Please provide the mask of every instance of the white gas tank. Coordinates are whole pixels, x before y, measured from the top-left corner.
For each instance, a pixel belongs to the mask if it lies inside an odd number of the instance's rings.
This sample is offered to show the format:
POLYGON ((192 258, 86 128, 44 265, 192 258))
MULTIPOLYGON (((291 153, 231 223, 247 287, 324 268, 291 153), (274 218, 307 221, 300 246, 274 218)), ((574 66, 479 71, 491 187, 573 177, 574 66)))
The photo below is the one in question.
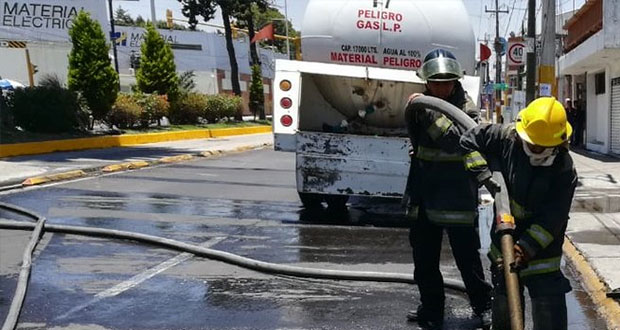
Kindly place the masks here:
POLYGON ((473 74, 475 62, 475 38, 468 14, 462 0, 310 0, 306 9, 302 30, 302 52, 304 61, 308 61, 384 67, 394 69, 415 70, 421 66, 425 54, 436 48, 449 49, 456 57, 467 74, 473 74))
MULTIPOLYGON (((465 6, 461 0, 310 0, 306 9, 302 30, 302 55, 304 61, 380 67, 404 70, 404 74, 416 75, 414 71, 421 66, 424 56, 433 49, 442 48, 449 50, 456 56, 466 74, 473 75, 475 63, 475 38, 465 6)), ((315 75, 314 81, 322 96, 336 109, 348 118, 354 117, 361 110, 372 108, 374 112, 363 118, 366 123, 375 127, 388 128, 404 127, 404 109, 407 98, 412 92, 423 92, 423 84, 414 85, 395 82, 388 83, 328 75, 315 75)))

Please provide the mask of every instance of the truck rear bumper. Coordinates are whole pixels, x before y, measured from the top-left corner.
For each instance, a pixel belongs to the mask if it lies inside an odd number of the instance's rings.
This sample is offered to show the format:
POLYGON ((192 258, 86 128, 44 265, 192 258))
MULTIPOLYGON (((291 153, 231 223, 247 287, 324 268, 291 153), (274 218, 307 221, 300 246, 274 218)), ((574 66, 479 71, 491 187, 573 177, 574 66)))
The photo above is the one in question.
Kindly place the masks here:
POLYGON ((296 151, 296 134, 280 133, 274 133, 274 150, 279 151, 296 151))
POLYGON ((382 137, 312 132, 297 132, 296 137, 296 168, 297 188, 299 192, 330 194, 375 196, 388 197, 401 197, 405 189, 410 161, 408 154, 410 144, 408 138, 398 137, 382 137))

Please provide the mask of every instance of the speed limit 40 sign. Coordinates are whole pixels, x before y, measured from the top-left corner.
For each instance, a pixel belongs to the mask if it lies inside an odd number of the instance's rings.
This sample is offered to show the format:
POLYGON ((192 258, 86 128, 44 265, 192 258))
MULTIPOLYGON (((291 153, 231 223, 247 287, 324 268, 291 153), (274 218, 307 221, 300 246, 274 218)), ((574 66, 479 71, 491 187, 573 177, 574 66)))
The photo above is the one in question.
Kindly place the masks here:
POLYGON ((517 66, 524 65, 524 58, 526 46, 524 42, 513 42, 508 43, 507 56, 509 66, 517 66))

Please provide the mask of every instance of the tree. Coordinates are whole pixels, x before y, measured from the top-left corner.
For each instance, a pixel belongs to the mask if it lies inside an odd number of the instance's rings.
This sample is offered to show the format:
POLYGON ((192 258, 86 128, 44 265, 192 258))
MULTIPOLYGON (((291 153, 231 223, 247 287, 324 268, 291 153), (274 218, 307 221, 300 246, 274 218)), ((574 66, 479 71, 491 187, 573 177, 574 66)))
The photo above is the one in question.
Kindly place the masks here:
POLYGON ((135 25, 135 22, 128 12, 121 7, 119 6, 116 10, 114 16, 114 24, 120 26, 131 26, 135 25))
POLYGON ((138 15, 135 20, 135 25, 140 27, 144 27, 146 25, 146 21, 144 19, 141 15, 138 15))
POLYGON ((157 93, 163 95, 167 95, 170 100, 174 100, 177 95, 178 89, 178 78, 172 50, 169 44, 167 44, 157 31, 153 25, 149 22, 146 27, 146 34, 143 42, 141 46, 141 51, 140 66, 136 73, 137 88, 144 93, 157 93))
MULTIPOLYGON (((267 24, 274 22, 274 33, 280 35, 286 35, 286 24, 288 24, 289 37, 294 38, 299 36, 299 32, 294 29, 290 21, 284 21, 285 16, 277 9, 272 7, 268 7, 262 11, 258 8, 254 8, 253 11, 254 23, 257 28, 261 28, 267 24)), ((272 42, 275 45, 279 52, 286 53, 286 40, 278 39, 272 42)), ((295 54, 295 44, 289 41, 290 43, 291 54, 295 54)))
POLYGON ((260 65, 256 64, 252 66, 252 79, 250 87, 250 100, 249 107, 256 118, 257 113, 260 119, 265 119, 264 104, 264 89, 263 85, 261 69, 260 65))
MULTIPOLYGON (((178 0, 183 5, 182 12, 184 16, 188 17, 190 28, 193 30, 198 23, 197 17, 202 17, 205 22, 213 19, 216 11, 216 6, 219 6, 221 13, 224 25, 226 43, 226 47, 228 52, 231 71, 231 82, 234 95, 241 96, 241 91, 238 73, 238 66, 232 38, 232 33, 230 17, 241 2, 244 2, 248 0, 178 0)), ((242 120, 242 113, 240 112, 235 115, 235 120, 242 120)))
POLYGON ((109 56, 109 46, 106 42, 105 36, 99 23, 91 18, 89 13, 80 10, 68 32, 72 42, 72 49, 69 55, 68 85, 70 89, 81 94, 94 118, 98 120, 104 119, 114 103, 119 90, 119 76, 112 66, 109 56))
MULTIPOLYGON (((254 15, 255 12, 263 12, 268 9, 269 2, 266 0, 250 0, 238 3, 234 11, 233 15, 237 20, 238 26, 242 28, 247 28, 249 39, 252 40, 255 34, 254 15)), ((256 43, 250 43, 250 65, 260 64, 256 43)))

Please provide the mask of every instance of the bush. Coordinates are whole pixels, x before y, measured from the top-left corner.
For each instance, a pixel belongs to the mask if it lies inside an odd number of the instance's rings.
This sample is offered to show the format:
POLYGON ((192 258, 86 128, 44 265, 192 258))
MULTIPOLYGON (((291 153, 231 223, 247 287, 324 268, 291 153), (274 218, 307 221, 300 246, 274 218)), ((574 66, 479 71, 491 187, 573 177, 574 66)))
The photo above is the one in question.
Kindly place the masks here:
POLYGON ((252 79, 250 87, 249 107, 255 118, 258 115, 260 119, 265 119, 264 105, 265 101, 264 96, 264 88, 262 78, 261 68, 260 65, 252 65, 252 79))
POLYGON ((82 11, 74 18, 69 33, 72 44, 72 49, 69 55, 68 87, 72 90, 78 92, 85 101, 96 120, 105 119, 116 99, 119 89, 119 76, 113 67, 109 57, 109 46, 106 41, 105 35, 98 21, 91 18, 89 13, 82 11))
POLYGON ((135 96, 130 94, 120 93, 117 98, 108 116, 108 121, 119 128, 129 128, 139 121, 142 115, 143 110, 135 96))
POLYGON ((205 95, 197 93, 190 93, 175 101, 170 108, 170 121, 174 124, 197 124, 199 121, 199 117, 204 116, 205 110, 207 106, 207 99, 205 95))
POLYGON ((216 122, 221 119, 227 118, 234 117, 239 110, 242 106, 242 98, 238 96, 225 95, 221 94, 207 96, 207 105, 203 117, 209 122, 216 122))
POLYGON ((10 103, 10 94, 8 93, 4 94, 1 90, 0 93, 0 129, 13 128, 14 126, 13 120, 12 107, 10 103))
POLYGON ((170 105, 166 95, 150 94, 143 94, 138 92, 133 95, 142 109, 140 119, 140 123, 142 127, 147 127, 152 122, 157 121, 160 125, 160 119, 165 116, 169 116, 170 105))
POLYGON ((153 93, 166 94, 171 100, 175 100, 178 95, 178 91, 179 79, 176 72, 176 66, 174 60, 174 56, 170 44, 166 42, 152 24, 147 23, 145 36, 141 46, 141 50, 140 65, 136 73, 136 79, 139 90, 145 93, 153 93))
POLYGON ((12 99, 12 110, 16 125, 28 131, 34 132, 55 133, 68 132, 85 128, 87 121, 87 113, 80 107, 76 93, 67 89, 62 87, 59 82, 55 84, 47 84, 42 86, 21 88, 14 91, 12 99))

